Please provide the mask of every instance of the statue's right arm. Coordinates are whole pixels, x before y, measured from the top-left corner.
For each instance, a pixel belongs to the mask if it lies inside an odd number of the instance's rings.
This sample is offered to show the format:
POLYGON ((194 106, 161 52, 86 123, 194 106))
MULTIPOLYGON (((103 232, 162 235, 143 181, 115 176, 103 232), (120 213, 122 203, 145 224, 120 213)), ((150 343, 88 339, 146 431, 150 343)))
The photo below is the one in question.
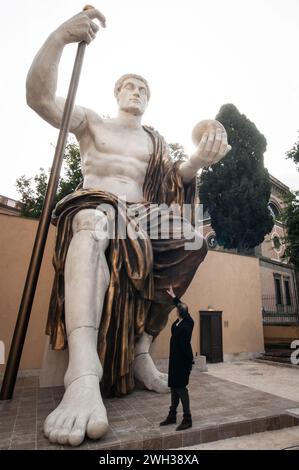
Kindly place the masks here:
MULTIPOLYGON (((58 68, 62 53, 65 46, 70 43, 84 41, 88 44, 95 38, 99 28, 91 19, 98 18, 101 24, 105 28, 105 18, 97 9, 92 9, 74 16, 56 29, 48 38, 35 57, 27 76, 26 89, 26 96, 28 105, 33 109, 44 119, 56 128, 60 128, 65 101, 66 99, 56 96, 57 81, 58 75, 58 68)), ((72 115, 70 125, 70 131, 78 137, 80 137, 88 125, 88 115, 94 113, 85 108, 79 106, 75 106, 72 115)))

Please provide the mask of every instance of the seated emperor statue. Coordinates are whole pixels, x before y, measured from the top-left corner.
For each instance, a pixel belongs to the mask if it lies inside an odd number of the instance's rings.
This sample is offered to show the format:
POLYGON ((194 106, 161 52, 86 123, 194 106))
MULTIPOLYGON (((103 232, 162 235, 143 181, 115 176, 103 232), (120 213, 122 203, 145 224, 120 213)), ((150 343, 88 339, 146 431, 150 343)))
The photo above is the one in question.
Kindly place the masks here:
MULTIPOLYGON (((169 215, 170 229, 166 237, 162 225, 164 215, 157 216, 156 206, 190 204, 194 202, 196 173, 201 168, 219 161, 229 150, 226 133, 219 131, 204 134, 194 154, 186 161, 174 163, 169 157, 164 139, 150 127, 142 126, 141 121, 150 97, 150 91, 147 81, 139 75, 130 74, 122 76, 117 82, 114 91, 119 110, 116 118, 104 119, 92 110, 76 105, 71 116, 70 130, 76 137, 80 145, 83 181, 81 187, 58 203, 53 213, 52 221, 57 227, 56 247, 53 260, 55 275, 48 316, 47 331, 53 349, 69 349, 69 364, 64 378, 65 393, 61 402, 45 421, 44 432, 51 442, 76 446, 87 436, 97 440, 108 430, 108 418, 101 396, 122 396, 133 390, 136 378, 147 389, 162 393, 169 391, 167 375, 158 371, 149 353, 152 342, 166 325, 168 316, 173 307, 166 290, 172 284, 178 296, 183 295, 207 252, 206 242, 186 217, 174 212, 169 215), (126 237, 119 234, 123 225, 127 227, 126 237), (103 236, 112 230, 115 236, 103 236), (192 246, 186 250, 186 241, 192 246)), ((103 28, 106 20, 97 9, 79 13, 58 27, 48 38, 34 59, 27 78, 27 102, 40 116, 56 128, 60 128, 65 100, 56 95, 58 66, 64 47, 70 43, 84 41, 89 44, 95 37, 100 28, 92 19, 98 19, 103 28)))

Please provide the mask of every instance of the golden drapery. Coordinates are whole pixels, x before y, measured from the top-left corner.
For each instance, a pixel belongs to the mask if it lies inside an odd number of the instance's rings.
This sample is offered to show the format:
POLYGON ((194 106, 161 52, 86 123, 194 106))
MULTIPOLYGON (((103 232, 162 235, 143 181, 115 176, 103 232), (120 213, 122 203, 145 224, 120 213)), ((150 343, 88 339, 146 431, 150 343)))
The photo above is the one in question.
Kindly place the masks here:
MULTIPOLYGON (((137 238, 128 231, 126 239, 118 238, 117 229, 119 225, 115 223, 115 236, 111 239, 106 255, 110 273, 110 281, 105 297, 98 339, 98 351, 103 370, 101 385, 102 392, 107 396, 122 396, 134 389, 133 363, 135 342, 145 330, 155 337, 165 325, 168 313, 172 310, 173 306, 164 290, 171 282, 175 287, 179 296, 185 292, 207 251, 205 241, 198 251, 186 251, 184 247, 185 239, 151 240, 143 228, 143 236, 137 238)), ((81 210, 91 208, 96 209, 99 204, 108 204, 114 208, 122 226, 130 226, 133 231, 137 222, 126 210, 130 204, 121 204, 117 197, 111 193, 102 191, 80 189, 66 197, 58 203, 53 214, 52 221, 57 227, 56 244, 53 259, 55 274, 50 303, 46 332, 50 337, 50 342, 53 349, 63 349, 67 347, 67 339, 65 323, 64 294, 64 270, 67 251, 72 238, 72 221, 75 214, 81 210)), ((178 163, 174 163, 169 157, 164 139, 153 128, 144 127, 151 137, 154 145, 154 150, 149 162, 143 186, 144 206, 149 214, 151 210, 151 204, 177 204, 182 208, 183 204, 195 204, 195 178, 185 187, 178 172, 178 163)), ((139 206, 135 204, 130 207, 139 206)))

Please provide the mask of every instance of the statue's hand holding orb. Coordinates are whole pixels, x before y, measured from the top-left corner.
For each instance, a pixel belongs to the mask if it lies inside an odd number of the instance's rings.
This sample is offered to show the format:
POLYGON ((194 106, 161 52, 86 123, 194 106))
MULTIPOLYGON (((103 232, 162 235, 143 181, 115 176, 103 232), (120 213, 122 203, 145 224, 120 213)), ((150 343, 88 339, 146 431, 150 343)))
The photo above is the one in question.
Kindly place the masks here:
POLYGON ((196 124, 192 132, 192 141, 197 148, 191 159, 198 162, 200 161, 202 167, 207 167, 218 162, 231 150, 231 146, 227 143, 227 134, 223 125, 218 120, 203 120, 196 124))
POLYGON ((202 138, 205 133, 209 134, 210 133, 216 133, 217 129, 218 129, 222 132, 226 132, 224 127, 219 121, 215 120, 202 120, 195 125, 192 132, 192 140, 194 144, 194 145, 198 146, 202 138))

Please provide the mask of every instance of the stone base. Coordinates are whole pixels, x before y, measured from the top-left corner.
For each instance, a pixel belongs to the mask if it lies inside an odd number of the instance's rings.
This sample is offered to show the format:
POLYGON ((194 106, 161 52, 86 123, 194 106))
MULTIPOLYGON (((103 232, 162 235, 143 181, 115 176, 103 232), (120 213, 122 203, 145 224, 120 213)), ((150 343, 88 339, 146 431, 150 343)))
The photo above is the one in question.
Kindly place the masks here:
MULTIPOLYGON (((40 375, 40 369, 22 369, 18 371, 17 378, 34 377, 39 377, 40 375)), ((0 380, 2 380, 4 376, 4 372, 0 372, 0 380)))
POLYGON ((200 355, 199 355, 194 358, 195 366, 200 372, 207 372, 208 370, 207 364, 206 361, 206 356, 200 355))
POLYGON ((290 409, 286 410, 286 413, 298 419, 299 421, 299 408, 292 408, 294 409, 290 409))
MULTIPOLYGON (((208 368, 206 362, 206 357, 200 355, 193 358, 195 363, 194 368, 200 372, 207 372, 208 368)), ((158 369, 162 370, 167 372, 168 368, 168 363, 169 359, 168 358, 165 358, 161 359, 154 359, 155 364, 158 369)))
POLYGON ((241 352, 239 353, 224 353, 223 358, 225 363, 226 362, 231 362, 247 360, 253 360, 261 357, 263 353, 264 352, 241 352))
MULTIPOLYGON (((47 335, 46 340, 42 367, 40 371, 39 384, 40 388, 47 387, 64 386, 64 377, 68 363, 68 350, 54 351, 49 344, 49 338, 47 335)), ((201 372, 207 372, 208 370, 206 362, 206 356, 198 356, 194 357, 195 364, 194 368, 201 372)), ((161 369, 167 371, 168 367, 168 358, 163 359, 155 359, 154 361, 158 369, 161 369)), ((137 388, 139 388, 137 383, 137 388)))

